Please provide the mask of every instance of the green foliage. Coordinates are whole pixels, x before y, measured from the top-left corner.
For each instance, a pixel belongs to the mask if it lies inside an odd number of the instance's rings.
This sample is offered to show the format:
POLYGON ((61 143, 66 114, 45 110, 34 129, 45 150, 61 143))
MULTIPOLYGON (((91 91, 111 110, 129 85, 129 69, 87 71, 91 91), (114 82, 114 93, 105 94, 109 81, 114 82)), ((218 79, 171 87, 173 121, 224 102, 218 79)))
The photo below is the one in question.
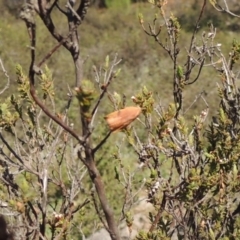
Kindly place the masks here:
MULTIPOLYGON (((5 194, 1 199, 7 203, 10 211, 20 214, 23 217, 30 217, 38 221, 35 223, 38 227, 43 218, 42 214, 36 217, 35 212, 42 203, 46 201, 45 209, 47 218, 46 230, 48 236, 54 236, 60 232, 64 227, 66 232, 71 231, 75 232, 74 228, 70 223, 66 213, 62 212, 63 206, 66 204, 65 208, 71 207, 74 212, 83 202, 83 198, 79 198, 77 195, 68 200, 67 192, 72 188, 71 182, 73 177, 77 172, 77 176, 84 176, 84 168, 80 161, 76 161, 76 156, 73 155, 72 139, 54 124, 50 121, 46 121, 41 115, 41 111, 37 108, 30 95, 28 77, 24 73, 21 66, 17 65, 16 69, 17 77, 18 91, 0 104, 0 124, 2 128, 1 135, 1 139, 8 139, 10 145, 15 144, 18 149, 11 161, 12 168, 7 169, 2 165, 1 173, 7 181, 11 182, 11 188, 13 192, 10 198, 5 194), (16 169, 21 169, 16 176, 8 179, 9 176, 13 176, 11 171, 19 171, 16 169), (5 135, 4 135, 10 131, 11 135, 5 135)), ((42 95, 41 100, 50 106, 54 107, 55 98, 53 81, 51 72, 47 66, 40 77, 39 91, 42 95)), ((83 221, 82 216, 85 208, 82 208, 80 212, 75 214, 78 221, 83 221)), ((5 156, 11 148, 5 146, 2 150, 1 156, 5 156)), ((0 184, 2 193, 7 193, 7 185, 0 184)), ((16 227, 19 227, 19 234, 23 233, 17 222, 16 227)), ((86 93, 88 89, 85 84, 84 93, 86 93)), ((85 181, 87 191, 88 181, 85 181)), ((79 191, 79 185, 76 189, 79 191)))
POLYGON ((75 88, 76 94, 77 99, 78 99, 81 109, 81 110, 86 118, 89 118, 90 121, 91 115, 90 110, 92 102, 96 96, 96 93, 94 85, 90 80, 83 80, 80 87, 79 88, 75 88))
POLYGON ((23 106, 28 106, 28 114, 29 120, 33 120, 33 116, 32 115, 34 111, 34 105, 31 99, 29 91, 29 83, 28 79, 23 73, 22 69, 20 65, 16 65, 17 82, 18 86, 17 91, 18 89, 18 95, 13 94, 0 104, 0 126, 4 129, 11 131, 12 126, 15 126, 15 124, 18 119, 22 119, 22 121, 25 117, 22 111, 23 111, 23 106))
POLYGON ((171 15, 169 20, 170 20, 171 27, 173 32, 174 38, 176 41, 177 42, 178 42, 181 29, 181 27, 178 19, 173 15, 171 15))
POLYGON ((137 97, 132 97, 133 101, 142 108, 142 111, 144 115, 151 114, 153 110, 154 101, 153 94, 152 92, 148 90, 146 86, 143 86, 142 91, 135 96, 137 97))
MULTIPOLYGON (((234 228, 238 226, 237 217, 232 218, 234 214, 239 214, 239 202, 235 203, 239 193, 240 182, 236 178, 239 171, 239 156, 240 152, 238 135, 240 124, 237 111, 239 104, 239 90, 234 83, 236 79, 230 79, 228 75, 234 68, 234 59, 238 60, 238 43, 234 42, 228 61, 223 57, 221 61, 230 63, 227 67, 224 63, 222 70, 218 70, 221 74, 222 86, 218 89, 221 105, 218 111, 218 117, 214 118, 217 123, 213 121, 208 128, 204 125, 209 111, 208 107, 199 114, 193 117, 194 121, 192 128, 189 120, 185 117, 184 112, 178 110, 182 108, 181 94, 187 90, 184 80, 186 73, 179 63, 178 53, 172 55, 172 49, 176 49, 180 38, 176 29, 181 30, 177 20, 170 17, 170 26, 165 20, 166 27, 173 42, 173 47, 161 42, 162 31, 158 36, 157 41, 162 48, 167 51, 173 63, 176 74, 173 79, 174 87, 173 91, 175 104, 170 104, 167 110, 159 108, 158 115, 157 134, 148 138, 149 144, 142 144, 143 148, 139 156, 148 164, 152 163, 152 168, 146 184, 148 191, 148 199, 157 210, 154 214, 150 213, 150 219, 152 223, 152 227, 149 232, 140 232, 136 239, 166 239, 173 236, 179 239, 218 239, 236 237, 234 228), (170 162, 169 173, 164 176, 160 159, 165 159, 170 162), (150 154, 149 148, 154 150, 157 154, 150 154), (184 225, 184 232, 180 227, 184 225)), ((162 17, 166 19, 166 15, 161 6, 162 17)), ((153 31, 147 33, 157 39, 153 31)), ((156 25, 150 25, 150 29, 156 28, 156 25)), ((190 53, 193 54, 193 48, 190 53)))
MULTIPOLYGON (((161 23, 161 33, 158 37, 164 51, 160 52, 151 41, 144 39, 137 29, 129 15, 105 12, 89 16, 87 27, 82 30, 83 53, 98 52, 99 56, 92 54, 92 58, 85 66, 86 78, 76 90, 76 96, 79 106, 74 106, 71 115, 73 120, 80 118, 74 112, 80 106, 82 115, 91 122, 91 111, 98 94, 96 87, 92 80, 90 68, 94 62, 98 66, 102 55, 118 46, 124 58, 121 75, 117 72, 113 73, 113 78, 118 77, 107 90, 108 99, 104 99, 100 104, 94 132, 92 134, 93 148, 107 135, 103 117, 110 106, 119 109, 125 106, 125 97, 135 96, 131 99, 141 107, 143 113, 132 127, 119 133, 113 133, 108 141, 95 153, 96 163, 107 191, 107 196, 117 218, 125 221, 130 232, 134 226, 134 205, 140 196, 147 196, 147 200, 154 208, 145 210, 149 213, 150 227, 139 232, 135 239, 169 239, 173 236, 177 239, 236 239, 240 237, 239 202, 239 192, 240 124, 238 115, 240 94, 235 79, 236 63, 239 59, 240 46, 237 41, 233 41, 229 60, 217 57, 224 56, 215 43, 215 39, 211 39, 211 55, 205 55, 213 69, 203 72, 195 69, 202 54, 198 49, 208 48, 208 43, 203 34, 194 36, 193 48, 188 52, 183 51, 186 47, 186 40, 191 36, 183 30, 192 20, 182 24, 182 19, 195 17, 199 8, 191 8, 190 16, 166 15, 162 14, 164 21, 154 18, 161 23), (218 96, 213 97, 221 104, 206 100, 202 93, 204 108, 197 100, 196 93, 210 89, 213 96, 212 89, 220 75, 223 84, 218 87, 218 96), (206 118, 210 109, 215 116, 208 127, 206 118), (199 72, 201 77, 191 87, 185 83, 189 80, 195 79, 199 72), (186 60, 191 58, 192 68, 186 72, 186 60), (180 93, 184 104, 180 106, 176 91, 180 93), (178 83, 177 91, 171 87, 174 80, 178 83), (216 65, 225 62, 233 63, 229 65, 216 65), (171 61, 165 59, 168 53, 171 61), (100 37, 96 29, 100 29, 101 33, 100 37), (109 46, 103 46, 108 40, 109 46), (172 92, 175 98, 169 97, 172 92), (87 28, 91 33, 85 33, 87 28), (185 78, 189 72, 189 79, 185 78)), ((1 156, 4 163, 8 162, 9 166, 2 164, 0 170, 5 182, 9 181, 13 185, 0 184, 1 196, 13 213, 36 220, 34 224, 39 227, 45 216, 34 213, 43 203, 46 213, 47 237, 54 236, 62 230, 70 238, 83 239, 81 231, 90 236, 95 225, 99 229, 104 226, 98 218, 104 219, 104 215, 90 183, 89 179, 85 179, 87 169, 78 157, 84 154, 81 146, 56 124, 46 119, 30 97, 28 78, 18 64, 16 70, 17 79, 14 93, 0 103, 0 126, 12 146, 16 146, 16 154, 7 155, 12 150, 5 144, 1 156), (10 190, 11 198, 4 194, 10 190), (83 201, 88 202, 82 206, 83 201)), ((66 109, 57 112, 54 105, 61 106, 65 99, 61 99, 60 89, 65 89, 64 80, 73 78, 72 71, 61 73, 67 68, 56 68, 55 62, 50 60, 52 72, 47 66, 38 78, 38 96, 60 118, 65 122, 69 122, 66 109)), ((99 73, 95 73, 100 92, 108 87, 105 82, 98 81, 98 77, 106 76, 111 66, 110 57, 108 54, 99 73)), ((129 1, 107 1, 108 7, 117 9, 129 5, 129 1)), ((59 52, 60 60, 67 58, 63 52, 59 52)), ((52 48, 47 44, 43 44, 39 49, 52 48)), ((162 0, 160 8, 165 8, 162 0)), ((142 15, 139 21, 144 24, 142 15)))
POLYGON ((10 103, 10 99, 8 99, 4 102, 0 104, 0 125, 1 127, 6 129, 9 130, 11 129, 11 126, 13 126, 18 118, 18 114, 17 113, 13 114, 11 112, 10 103))
MULTIPOLYGON (((151 16, 155 16, 156 11, 148 4, 140 3, 135 5, 130 6, 129 11, 124 11, 120 13, 119 11, 91 9, 86 17, 85 27, 81 29, 81 45, 82 57, 87 59, 84 63, 84 78, 91 80, 93 75, 92 66, 94 65, 98 66, 108 53, 111 57, 113 52, 118 52, 123 59, 119 66, 121 69, 121 74, 111 87, 120 95, 124 94, 126 97, 126 105, 130 102, 130 97, 139 89, 139 85, 144 85, 154 92, 158 89, 164 105, 173 101, 170 92, 172 85, 170 72, 172 71, 170 59, 166 57, 166 54, 155 48, 155 43, 142 32, 136 17, 141 12, 144 16, 145 23, 151 21, 151 16), (132 87, 128 88, 131 81, 132 87)), ((1 50, 1 58, 10 76, 14 83, 15 75, 15 69, 16 63, 21 63, 24 69, 28 69, 29 58, 27 53, 29 42, 24 23, 20 21, 18 21, 6 12, 5 16, 0 22, 0 30, 5 33, 0 35, 0 39, 6 51, 1 50), (14 37, 16 32, 18 32, 18 38, 14 37)), ((68 98, 65 93, 69 86, 74 89, 74 68, 71 63, 71 59, 64 49, 60 48, 47 62, 49 68, 53 70, 55 90, 58 94, 56 101, 56 108, 62 108, 68 98)), ((186 102, 191 103, 200 91, 205 91, 207 95, 206 99, 211 108, 217 105, 218 101, 216 95, 211 93, 215 88, 215 82, 219 78, 215 76, 211 68, 207 71, 203 71, 199 81, 191 87, 191 90, 185 92, 185 96, 186 102), (200 83, 204 80, 204 85, 200 83)), ((56 44, 39 20, 37 17, 38 26, 37 31, 39 39, 37 48, 40 53, 39 60, 45 56, 56 44)), ((223 53, 228 53, 230 49, 228 46, 232 43, 232 39, 237 37, 234 32, 227 34, 220 30, 217 36, 217 41, 226 43, 221 46, 223 53)), ((191 34, 185 31, 185 24, 194 24, 192 20, 184 21, 178 20, 182 26, 179 44, 179 49, 185 49, 188 42, 184 40, 190 39, 191 34)), ((203 105, 199 100, 196 105, 187 112, 188 118, 202 110, 203 105)), ((179 12, 187 10, 189 15, 189 10, 186 6, 182 7, 176 2, 176 7, 172 7, 171 12, 179 19, 179 12)), ((71 121, 78 118, 78 101, 72 103, 76 111, 69 111, 69 117, 71 121)), ((59 23, 61 32, 66 25, 60 15, 54 16, 55 21, 59 23)), ((2 95, 6 97, 12 93, 17 91, 15 84, 11 84, 9 90, 2 95)), ((179 52, 179 63, 185 61, 184 56, 185 50, 179 52)), ((109 104, 104 104, 104 111, 108 111, 109 104)), ((199 31, 205 29, 205 25, 201 24, 199 31)), ((1 90, 5 81, 0 81, 0 88, 1 90)), ((0 72, 1 79, 5 79, 4 74, 0 72)), ((80 123, 76 123, 76 127, 80 127, 80 123)), ((215 114, 213 109, 209 114, 215 114)))
POLYGON ((120 1, 116 0, 105 0, 105 5, 106 3, 107 8, 122 9, 125 9, 129 7, 131 3, 131 0, 124 0, 120 1))
POLYGON ((234 38, 232 45, 232 64, 234 64, 239 60, 240 52, 240 43, 236 40, 234 38))
POLYGON ((44 101, 47 97, 53 98, 55 94, 54 91, 54 87, 53 83, 52 74, 49 68, 46 65, 45 70, 45 72, 41 74, 40 79, 40 83, 41 89, 43 92, 43 97, 44 101))

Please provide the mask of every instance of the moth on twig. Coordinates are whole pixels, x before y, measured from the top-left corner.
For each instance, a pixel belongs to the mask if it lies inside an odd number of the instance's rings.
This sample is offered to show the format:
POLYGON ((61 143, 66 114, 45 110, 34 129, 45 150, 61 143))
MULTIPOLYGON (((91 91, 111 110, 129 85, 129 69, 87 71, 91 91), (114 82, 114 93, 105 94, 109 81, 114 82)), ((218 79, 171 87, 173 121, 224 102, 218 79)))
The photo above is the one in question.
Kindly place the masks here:
POLYGON ((134 121, 140 114, 142 110, 140 107, 135 107, 131 106, 123 109, 118 110, 111 113, 106 116, 105 117, 106 120, 110 129, 112 132, 120 130, 126 127, 134 121))

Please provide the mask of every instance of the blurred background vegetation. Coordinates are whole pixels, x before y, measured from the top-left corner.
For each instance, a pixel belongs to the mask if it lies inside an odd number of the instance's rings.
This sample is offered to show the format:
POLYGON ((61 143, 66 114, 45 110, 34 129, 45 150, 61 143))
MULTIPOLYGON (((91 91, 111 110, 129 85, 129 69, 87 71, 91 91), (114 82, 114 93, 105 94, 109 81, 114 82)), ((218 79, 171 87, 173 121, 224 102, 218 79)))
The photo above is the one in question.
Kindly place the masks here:
MULTIPOLYGON (((145 22, 150 22, 156 11, 147 1, 134 1, 126 0, 122 1, 112 0, 95 0, 86 17, 84 24, 80 26, 79 32, 82 56, 84 60, 84 77, 92 79, 94 75, 92 65, 99 67, 107 55, 113 56, 117 52, 122 60, 120 67, 122 70, 119 78, 111 87, 119 93, 126 96, 127 104, 131 102, 130 97, 144 85, 151 89, 156 91, 163 104, 167 103, 172 100, 172 78, 173 76, 170 61, 165 52, 150 38, 143 32, 138 21, 138 14, 142 12, 145 22), (130 81, 132 88, 127 88, 130 81)), ((5 67, 11 78, 11 87, 4 93, 7 95, 15 90, 15 65, 18 63, 22 65, 24 69, 28 69, 29 59, 28 53, 29 45, 29 40, 24 23, 18 19, 18 11, 22 1, 16 0, 1 1, 0 32, 0 55, 5 67)), ((222 44, 222 50, 225 54, 229 52, 232 41, 238 38, 238 33, 240 30, 240 24, 237 18, 221 14, 214 10, 209 3, 199 27, 199 42, 201 39, 201 33, 209 31, 209 24, 212 23, 217 29, 217 36, 215 40, 222 44)), ((167 10, 179 18, 182 30, 179 43, 181 51, 179 57, 180 60, 178 64, 183 66, 186 62, 184 49, 188 47, 191 38, 190 37, 199 12, 200 1, 194 0, 185 0, 184 4, 179 1, 172 1, 168 0, 167 10)), ((67 100, 66 91, 68 85, 72 88, 74 85, 74 71, 71 59, 64 48, 60 48, 47 63, 48 67, 52 70, 57 90, 59 94, 56 100, 59 108, 63 107, 63 102, 67 100)), ((219 79, 213 74, 213 70, 205 68, 197 83, 192 86, 189 86, 189 90, 184 92, 185 103, 189 103, 189 105, 185 105, 183 109, 188 109, 191 104, 199 93, 204 92, 205 97, 210 107, 215 105, 219 102, 216 98, 215 86, 219 79)), ((37 29, 38 33, 38 50, 41 54, 38 60, 39 62, 56 44, 43 25, 39 24, 37 29)), ((205 103, 198 101, 186 112, 188 117, 200 112, 205 103)), ((66 23, 56 12, 54 21, 61 22, 59 32, 65 32, 66 23)), ((230 1, 230 6, 236 14, 240 12, 239 4, 235 1, 230 1)), ((0 81, 0 88, 4 86, 4 81, 0 81)), ((105 109, 101 109, 101 111, 108 111, 108 104, 105 109)), ((5 76, 0 71, 0 77, 5 76)), ((75 118, 74 114, 70 117, 75 118)))
MULTIPOLYGON (((143 85, 155 93, 155 98, 161 101, 162 106, 166 106, 173 101, 172 88, 173 71, 171 61, 163 50, 150 38, 143 32, 138 20, 139 13, 143 14, 145 22, 151 22, 156 10, 147 1, 115 0, 95 0, 79 30, 80 38, 81 53, 84 60, 84 78, 94 79, 93 66, 100 68, 107 54, 113 57, 117 52, 122 61, 119 66, 122 70, 120 75, 110 88, 126 98, 126 105, 132 105, 131 96, 137 94, 143 85)), ((16 64, 20 64, 27 73, 30 61, 29 52, 29 39, 24 22, 18 19, 18 11, 22 1, 18 0, 0 1, 0 55, 6 70, 10 76, 11 83, 9 88, 1 97, 8 96, 17 90, 15 68, 16 64)), ((205 68, 196 84, 190 85, 184 93, 184 103, 185 117, 193 120, 192 116, 200 113, 207 105, 200 99, 195 102, 196 96, 202 92, 211 110, 210 116, 215 114, 212 109, 219 104, 216 86, 220 79, 211 68, 205 68)), ((118 146, 114 146, 110 141, 98 152, 99 166, 107 184, 107 191, 114 209, 119 215, 118 203, 123 199, 116 199, 115 192, 108 189, 116 190, 116 181, 108 181, 114 174, 114 161, 119 161, 120 158, 131 167, 133 163, 132 159, 136 157, 130 148, 122 148, 123 138, 121 134, 110 137, 119 142, 118 146), (121 152, 121 156, 117 155, 121 152)), ((47 64, 53 74, 56 96, 56 107, 60 112, 65 106, 67 99, 68 85, 72 90, 74 86, 74 70, 71 57, 64 48, 60 48, 50 59, 47 64)), ((215 40, 222 44, 222 51, 226 54, 230 51, 233 40, 239 37, 240 25, 239 20, 228 15, 221 14, 214 10, 209 3, 199 27, 198 41, 201 41, 201 33, 209 31, 209 25, 213 24, 217 29, 217 36, 215 40)), ((183 66, 186 61, 186 53, 194 26, 199 13, 199 6, 201 2, 197 0, 191 0, 179 1, 169 0, 167 11, 172 12, 179 20, 182 29, 179 44, 181 50, 178 64, 183 66)), ((38 38, 37 49, 39 53, 37 63, 57 44, 42 24, 38 24, 38 38)), ((101 126, 104 121, 103 116, 112 110, 110 102, 106 99, 99 112, 98 129, 94 139, 101 139, 107 129, 101 126)), ((56 12, 53 20, 58 22, 59 32, 66 32, 66 21, 56 12)), ((229 6, 236 13, 240 14, 240 6, 237 1, 231 1, 229 6)), ((80 118, 76 99, 75 101, 76 111, 71 111, 70 116, 72 120, 80 118)), ((5 82, 4 73, 0 71, 0 89, 4 88, 5 82)), ((134 185, 138 188, 142 177, 136 176, 134 185)), ((94 216, 89 213, 89 224, 94 216)), ((91 213, 95 209, 86 209, 91 213)))

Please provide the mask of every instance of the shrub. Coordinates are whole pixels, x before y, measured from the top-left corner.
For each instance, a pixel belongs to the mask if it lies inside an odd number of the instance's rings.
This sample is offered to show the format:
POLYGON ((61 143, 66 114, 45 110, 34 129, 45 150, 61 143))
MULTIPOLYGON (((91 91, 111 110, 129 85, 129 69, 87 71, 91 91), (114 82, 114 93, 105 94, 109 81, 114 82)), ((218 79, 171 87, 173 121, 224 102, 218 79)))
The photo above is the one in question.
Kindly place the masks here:
MULTIPOLYGON (((133 232, 134 220, 134 207, 142 197, 153 207, 145 210, 149 214, 150 226, 135 233, 136 239, 232 239, 239 237, 239 157, 240 153, 239 138, 239 103, 240 95, 237 83, 240 44, 235 39, 232 43, 230 53, 226 58, 221 49, 221 43, 215 41, 216 30, 213 24, 209 24, 207 32, 198 29, 207 1, 203 2, 186 51, 180 44, 182 28, 178 18, 173 14, 168 15, 165 11, 167 1, 150 1, 160 11, 154 18, 152 23, 146 26, 143 15, 139 14, 139 22, 144 32, 153 39, 171 61, 171 69, 168 73, 172 80, 171 98, 167 99, 163 103, 158 95, 166 81, 159 76, 159 89, 152 89, 148 86, 133 87, 133 82, 129 81, 127 86, 132 92, 133 107, 127 107, 124 93, 117 93, 112 85, 122 72, 118 68, 120 60, 116 54, 112 60, 108 55, 103 62, 93 67, 94 77, 86 78, 83 73, 83 63, 78 38, 77 28, 83 21, 89 5, 89 0, 83 0, 79 6, 73 6, 68 2, 66 13, 60 6, 42 1, 33 2, 24 6, 20 15, 27 25, 30 41, 30 63, 28 73, 18 64, 16 68, 17 91, 3 100, 0 105, 0 138, 2 142, 0 161, 2 177, 0 183, 3 214, 9 216, 9 222, 16 231, 18 238, 49 238, 53 239, 84 238, 92 232, 103 227, 107 229, 111 239, 120 239, 119 227, 123 221, 130 237, 133 232), (55 55, 60 47, 64 47, 72 59, 73 68, 75 72, 75 89, 64 90, 68 98, 63 109, 55 104, 61 97, 54 81, 52 71, 43 64, 55 55), (203 70, 211 67, 220 81, 217 87, 219 103, 215 110, 217 114, 207 123, 208 112, 212 110, 201 89, 190 104, 184 97, 187 91, 191 91, 191 87, 202 81, 203 70), (35 12, 41 18, 44 25, 58 43, 43 57, 34 40, 39 39, 35 27, 42 23, 35 20, 35 12), (53 9, 67 16, 69 31, 65 37, 54 25, 52 17, 53 9), (201 110, 196 109, 196 115, 188 117, 187 113, 198 101, 202 101, 201 110), (74 118, 70 122, 69 115, 72 110, 74 118), (72 109, 73 97, 77 105, 72 109), (37 57, 41 59, 40 63, 35 62, 37 57), (74 112, 77 108, 80 117, 74 112), (105 114, 106 109, 113 113, 105 114)), ((1 67, 7 79, 6 89, 9 83, 9 77, 1 61, 1 67)))

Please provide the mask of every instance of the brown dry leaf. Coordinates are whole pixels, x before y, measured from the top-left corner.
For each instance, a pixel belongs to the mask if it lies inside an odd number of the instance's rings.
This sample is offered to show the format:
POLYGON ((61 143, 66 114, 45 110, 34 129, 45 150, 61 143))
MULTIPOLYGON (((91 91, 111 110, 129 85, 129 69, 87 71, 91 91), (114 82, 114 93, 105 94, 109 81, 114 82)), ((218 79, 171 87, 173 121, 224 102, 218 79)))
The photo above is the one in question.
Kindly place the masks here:
POLYGON ((141 108, 139 107, 127 107, 123 109, 121 109, 119 110, 111 113, 106 116, 105 117, 111 131, 115 131, 120 130, 126 127, 138 117, 141 112, 141 108))

